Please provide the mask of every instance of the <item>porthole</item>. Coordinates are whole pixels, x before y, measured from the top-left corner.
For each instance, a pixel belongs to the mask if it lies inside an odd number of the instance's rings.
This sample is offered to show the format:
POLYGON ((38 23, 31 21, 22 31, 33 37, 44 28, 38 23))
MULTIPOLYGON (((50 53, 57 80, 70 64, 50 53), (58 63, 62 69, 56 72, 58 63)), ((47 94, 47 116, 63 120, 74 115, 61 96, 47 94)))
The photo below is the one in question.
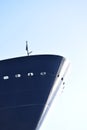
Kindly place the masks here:
POLYGON ((26 75, 30 76, 33 76, 35 74, 31 72, 26 75))
POLYGON ((61 79, 63 82, 63 77, 61 79))
POLYGON ((3 76, 4 81, 5 80, 8 80, 9 78, 9 76, 3 76))
POLYGON ((17 74, 16 73, 15 78, 20 78, 21 76, 21 74, 17 74))
POLYGON ((41 72, 40 75, 42 75, 42 76, 47 74, 45 73, 47 72, 41 72))
POLYGON ((59 77, 59 74, 56 76, 59 77))

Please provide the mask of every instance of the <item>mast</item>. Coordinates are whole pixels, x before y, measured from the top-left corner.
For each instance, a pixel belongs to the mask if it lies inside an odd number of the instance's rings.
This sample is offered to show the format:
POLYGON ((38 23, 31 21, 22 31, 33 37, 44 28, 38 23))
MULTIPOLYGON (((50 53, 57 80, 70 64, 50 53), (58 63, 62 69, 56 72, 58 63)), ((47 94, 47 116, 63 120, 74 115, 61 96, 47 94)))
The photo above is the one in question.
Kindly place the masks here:
POLYGON ((29 56, 32 52, 31 50, 29 53, 28 45, 28 41, 26 41, 26 47, 27 55, 29 56))

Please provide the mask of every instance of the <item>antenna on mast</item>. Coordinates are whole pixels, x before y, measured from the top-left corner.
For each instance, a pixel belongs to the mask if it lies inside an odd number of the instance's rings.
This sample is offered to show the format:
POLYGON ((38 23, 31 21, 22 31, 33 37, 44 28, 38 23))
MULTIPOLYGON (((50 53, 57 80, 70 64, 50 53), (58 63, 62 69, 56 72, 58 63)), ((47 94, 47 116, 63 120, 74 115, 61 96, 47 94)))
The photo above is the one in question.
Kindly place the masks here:
POLYGON ((32 52, 31 50, 29 53, 28 45, 28 41, 26 41, 26 47, 27 55, 29 56, 32 52))

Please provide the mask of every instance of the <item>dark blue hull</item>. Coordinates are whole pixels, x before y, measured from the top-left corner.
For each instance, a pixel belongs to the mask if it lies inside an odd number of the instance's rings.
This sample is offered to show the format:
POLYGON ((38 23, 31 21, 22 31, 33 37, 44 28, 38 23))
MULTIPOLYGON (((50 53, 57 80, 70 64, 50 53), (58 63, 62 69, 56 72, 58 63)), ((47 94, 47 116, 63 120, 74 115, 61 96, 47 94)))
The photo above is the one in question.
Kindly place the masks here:
POLYGON ((41 123, 44 116, 42 116, 44 111, 45 106, 46 107, 49 95, 50 95, 54 85, 55 80, 60 77, 59 81, 60 82, 62 82, 63 78, 62 76, 61 78, 60 75, 60 71, 66 59, 60 56, 50 55, 38 55, 36 56, 29 56, 11 59, 0 61, 0 130, 35 130, 39 128, 40 124, 41 123))

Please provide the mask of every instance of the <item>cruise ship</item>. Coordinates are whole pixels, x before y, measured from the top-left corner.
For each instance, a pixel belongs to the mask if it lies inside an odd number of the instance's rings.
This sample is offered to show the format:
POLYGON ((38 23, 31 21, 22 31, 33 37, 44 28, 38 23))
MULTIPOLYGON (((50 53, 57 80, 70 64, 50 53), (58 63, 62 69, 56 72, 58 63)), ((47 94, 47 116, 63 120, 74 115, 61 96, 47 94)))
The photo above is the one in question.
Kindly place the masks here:
POLYGON ((56 55, 42 54, 44 55, 34 55, 19 57, 3 60, 0 61, 0 130, 39 130, 42 123, 43 122, 52 102, 55 95, 59 90, 63 83, 64 77, 66 73, 69 66, 69 64, 66 59, 62 56, 56 55))

